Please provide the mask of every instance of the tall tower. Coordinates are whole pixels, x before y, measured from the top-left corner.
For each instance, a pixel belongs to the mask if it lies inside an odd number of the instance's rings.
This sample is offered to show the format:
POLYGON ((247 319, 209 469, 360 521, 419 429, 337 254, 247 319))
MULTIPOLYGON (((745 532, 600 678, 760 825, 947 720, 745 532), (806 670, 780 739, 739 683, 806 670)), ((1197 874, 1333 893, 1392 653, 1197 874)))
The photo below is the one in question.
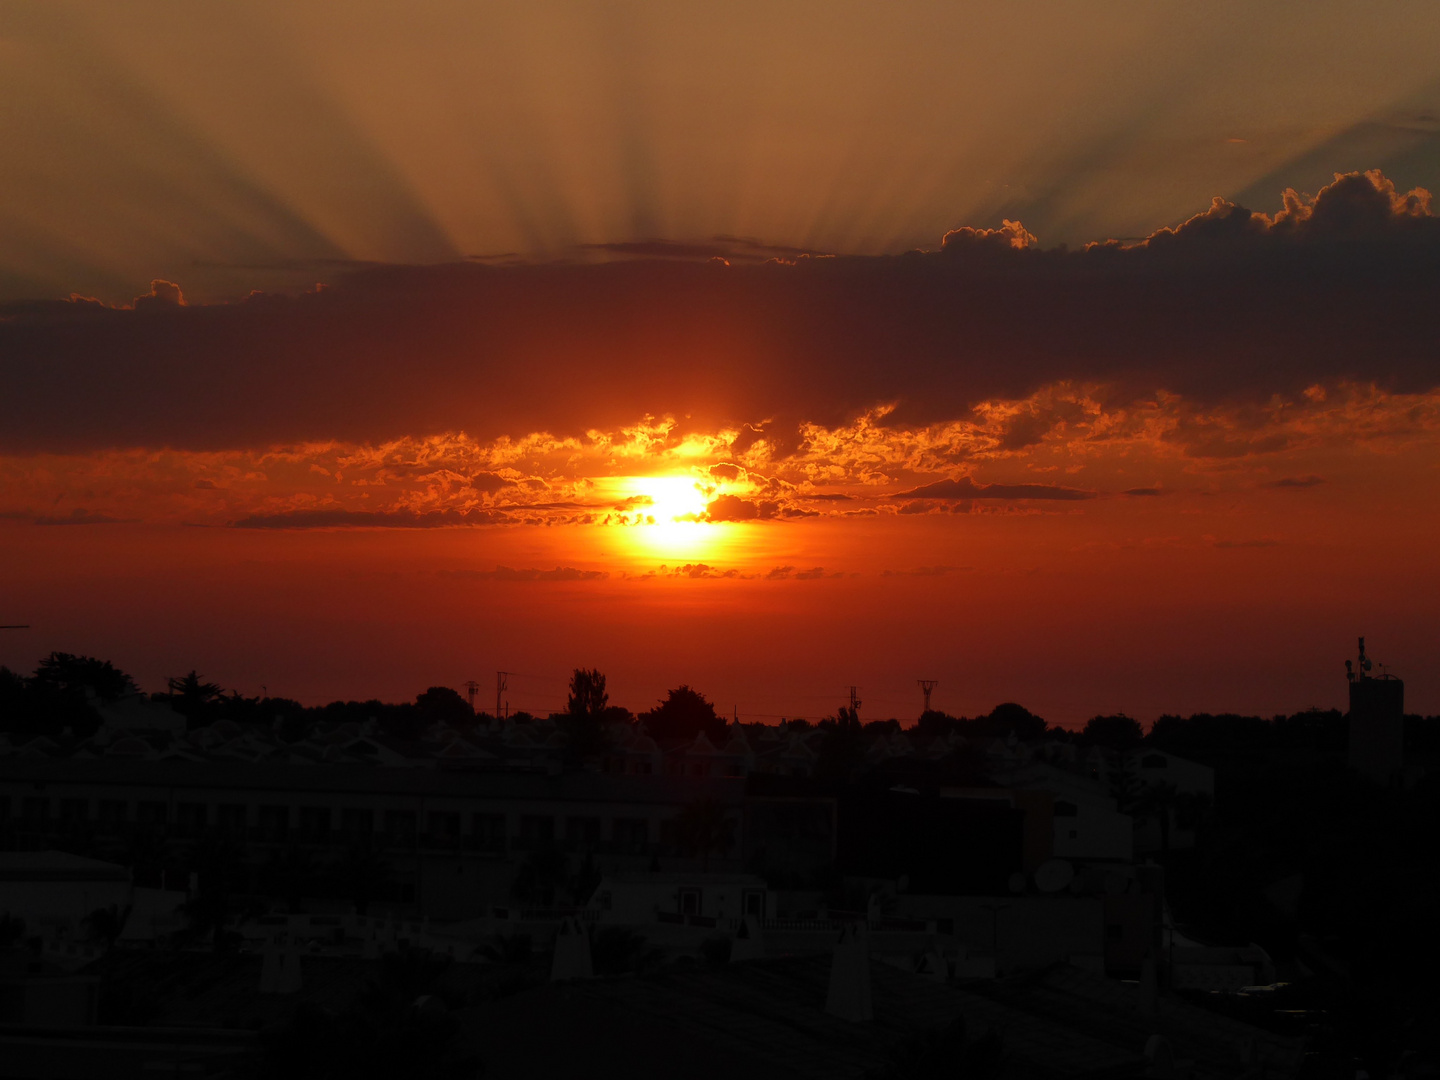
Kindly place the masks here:
POLYGON ((1403 681, 1384 672, 1379 677, 1371 677, 1372 661, 1366 656, 1364 637, 1359 638, 1359 658, 1357 663, 1346 661, 1349 698, 1348 759, 1350 766, 1383 786, 1398 782, 1403 768, 1403 681))
POLYGON ((917 681, 922 690, 924 701, 923 713, 929 713, 931 710, 931 696, 933 691, 938 684, 938 680, 928 679, 922 679, 917 681))

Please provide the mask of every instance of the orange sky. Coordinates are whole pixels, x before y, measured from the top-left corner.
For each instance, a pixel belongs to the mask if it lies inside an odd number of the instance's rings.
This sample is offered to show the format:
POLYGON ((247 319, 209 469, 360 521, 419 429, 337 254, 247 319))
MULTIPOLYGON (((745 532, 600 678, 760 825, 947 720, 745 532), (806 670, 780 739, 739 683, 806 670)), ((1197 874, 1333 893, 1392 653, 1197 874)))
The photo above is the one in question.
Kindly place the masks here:
MULTIPOLYGON (((1376 397, 1357 392, 1314 402, 1288 421, 1292 448, 1240 457, 1197 457, 1116 416, 1106 438, 1078 420, 1021 449, 982 451, 972 473, 983 483, 1036 483, 1094 495, 1083 499, 915 500, 894 493, 915 487, 902 462, 926 436, 852 428, 821 439, 824 457, 771 469, 785 505, 813 516, 716 523, 663 520, 729 490, 754 499, 759 469, 718 485, 709 470, 738 456, 696 437, 669 452, 641 448, 664 438, 664 424, 557 449, 539 439, 527 454, 458 437, 378 447, 321 446, 231 454, 138 451, 4 459, 10 506, 49 504, 49 514, 0 524, 7 557, 0 575, 7 617, 36 627, 0 640, 0 661, 22 668, 51 647, 111 656, 150 686, 193 665, 225 685, 319 701, 339 696, 405 698, 418 687, 517 671, 510 695, 514 708, 559 708, 569 666, 606 669, 616 698, 639 709, 684 680, 750 717, 825 715, 855 682, 871 716, 914 714, 920 677, 941 679, 936 705, 970 714, 1014 698, 1056 721, 1077 722, 1098 711, 1283 710, 1344 703, 1339 661, 1361 631, 1410 683, 1412 708, 1436 708, 1429 597, 1440 594, 1434 550, 1440 395, 1376 397), (496 524, 375 527, 367 520, 280 518, 281 508, 468 507, 506 516, 496 524), (489 492, 457 487, 451 478, 499 462, 521 482, 489 492), (650 488, 657 501, 625 504, 619 493, 650 488), (827 467, 823 493, 803 474, 827 467), (659 510, 662 524, 620 524, 659 510)), ((771 467, 761 445, 740 460, 771 467)))
POLYGON ((618 701, 639 710, 682 681, 751 718, 826 715, 858 684, 866 718, 918 712, 917 678, 939 678, 936 706, 972 715, 1008 698, 1067 724, 1107 711, 1285 710, 1342 704, 1341 662, 1359 633, 1406 681, 1410 708, 1440 713, 1434 610, 1440 443, 1440 216, 1440 15, 1433 4, 1274 3, 740 4, 434 1, 409 5, 0 4, 0 621, 34 625, 0 634, 0 663, 26 670, 52 648, 110 658, 153 689, 190 668, 247 694, 397 698, 511 669, 514 708, 558 708, 571 667, 601 666, 618 701))

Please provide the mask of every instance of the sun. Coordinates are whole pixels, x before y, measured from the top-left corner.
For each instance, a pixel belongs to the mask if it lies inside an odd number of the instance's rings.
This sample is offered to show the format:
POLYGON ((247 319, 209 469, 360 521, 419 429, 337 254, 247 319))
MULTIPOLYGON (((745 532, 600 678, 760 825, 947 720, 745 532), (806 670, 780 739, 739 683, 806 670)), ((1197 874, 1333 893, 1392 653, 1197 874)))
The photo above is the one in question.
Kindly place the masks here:
POLYGON ((700 523, 707 508, 706 494, 693 477, 682 475, 630 478, 635 486, 636 509, 652 520, 657 527, 664 527, 679 523, 694 525, 700 523))
POLYGON ((694 559, 713 557, 723 545, 724 527, 708 521, 705 516, 708 502, 708 493, 693 475, 678 473, 669 475, 616 477, 620 501, 618 507, 627 538, 633 547, 647 556, 680 559, 694 559))

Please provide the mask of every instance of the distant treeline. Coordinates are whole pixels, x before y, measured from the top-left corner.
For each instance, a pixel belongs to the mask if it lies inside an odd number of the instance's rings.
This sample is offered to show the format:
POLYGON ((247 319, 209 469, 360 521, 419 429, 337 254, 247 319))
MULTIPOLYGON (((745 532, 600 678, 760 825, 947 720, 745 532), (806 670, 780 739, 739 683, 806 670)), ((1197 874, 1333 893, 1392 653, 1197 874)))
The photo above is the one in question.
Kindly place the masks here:
MULTIPOLYGON (((28 676, 0 666, 0 733, 83 738, 95 732, 101 721, 100 706, 138 695, 182 714, 191 729, 220 721, 268 728, 287 741, 302 739, 319 724, 368 723, 388 737, 415 742, 437 722, 463 728, 493 720, 487 712, 475 712, 460 693, 446 686, 429 687, 412 702, 340 701, 312 707, 284 697, 248 697, 204 680, 195 671, 168 680, 166 691, 143 695, 134 680, 107 660, 56 652, 44 658, 28 676)), ((1147 728, 1124 714, 1095 716, 1078 731, 1053 726, 1019 704, 1003 703, 987 714, 968 719, 928 710, 914 724, 894 719, 863 721, 846 705, 818 723, 796 718, 786 722, 792 731, 817 730, 849 736, 875 736, 902 731, 922 739, 958 736, 968 740, 995 738, 1034 741, 1044 739, 1122 750, 1148 746, 1206 762, 1232 755, 1292 749, 1341 754, 1346 747, 1348 720, 1339 710, 1312 710, 1267 718, 1233 714, 1163 715, 1147 728)), ((609 702, 603 673, 578 668, 572 676, 567 710, 549 717, 579 736, 607 724, 641 722, 655 738, 693 738, 702 731, 714 742, 725 740, 727 721, 701 693, 683 684, 640 715, 609 702)), ((1406 746, 1421 753, 1437 750, 1438 718, 1406 717, 1406 746)), ((531 723, 537 718, 523 711, 509 714, 512 722, 531 723)))

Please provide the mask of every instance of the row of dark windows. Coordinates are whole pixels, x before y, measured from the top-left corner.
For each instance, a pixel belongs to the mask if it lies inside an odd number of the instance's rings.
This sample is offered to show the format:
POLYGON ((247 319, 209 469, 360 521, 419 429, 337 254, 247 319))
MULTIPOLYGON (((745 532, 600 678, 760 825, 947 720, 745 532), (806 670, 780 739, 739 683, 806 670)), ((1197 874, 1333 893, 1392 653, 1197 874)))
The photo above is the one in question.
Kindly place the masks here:
MULTIPOLYGON (((167 802, 141 800, 133 804, 122 800, 97 800, 92 820, 89 799, 21 797, 17 816, 22 822, 41 823, 117 825, 175 825, 185 829, 243 829, 250 823, 248 804, 214 804, 199 803, 176 802, 172 823, 167 802), (51 818, 52 801, 57 816, 51 818)), ((559 839, 579 843, 601 843, 602 819, 598 816, 568 816, 540 815, 519 815, 517 836, 523 841, 541 842, 559 839)), ((343 807, 339 811, 339 830, 350 835, 372 835, 380 824, 386 836, 413 837, 421 826, 420 816, 414 811, 343 807)), ((295 826, 302 834, 330 833, 336 820, 330 807, 262 805, 256 807, 255 822, 263 830, 283 831, 295 826)), ((469 814, 470 836, 483 841, 499 842, 508 839, 507 815, 493 813, 469 814)), ((454 811, 430 811, 425 818, 428 835, 459 838, 464 836, 465 814, 454 811)), ((649 822, 643 818, 615 818, 611 824, 611 840, 623 844, 646 844, 649 839, 649 822)), ((0 795, 0 820, 10 817, 11 799, 0 795)))

